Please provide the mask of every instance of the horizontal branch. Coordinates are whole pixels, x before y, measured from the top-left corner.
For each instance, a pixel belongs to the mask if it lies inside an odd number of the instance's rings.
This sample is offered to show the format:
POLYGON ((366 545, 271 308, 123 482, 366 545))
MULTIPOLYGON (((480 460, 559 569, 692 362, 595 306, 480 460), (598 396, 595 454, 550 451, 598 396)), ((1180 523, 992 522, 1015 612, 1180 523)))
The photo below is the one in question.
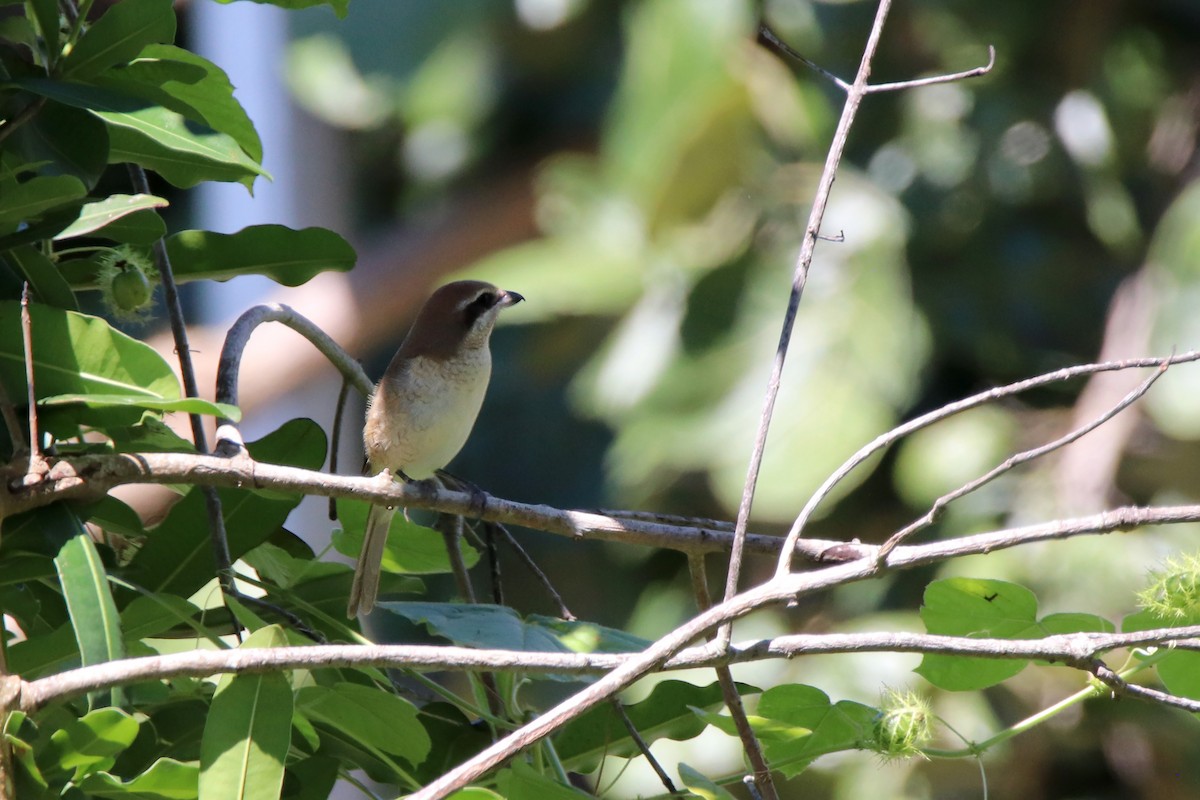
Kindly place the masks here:
MULTIPOLYGON (((696 553, 729 551, 734 536, 725 525, 699 526, 654 519, 520 503, 489 495, 480 514, 477 499, 468 494, 430 487, 426 484, 405 484, 373 477, 331 475, 315 471, 254 461, 243 452, 231 457, 177 453, 148 453, 81 456, 54 460, 42 483, 0 491, 0 518, 64 500, 89 500, 99 498, 116 486, 128 484, 188 484, 229 488, 264 489, 328 497, 348 497, 368 502, 470 516, 573 538, 610 541, 696 553)), ((994 531, 921 545, 898 547, 888 560, 891 567, 906 567, 1030 543, 1087 534, 1102 534, 1145 526, 1200 521, 1200 504, 1157 508, 1123 507, 1093 515, 994 531)), ((797 551, 815 563, 848 562, 877 556, 877 545, 801 538, 797 551)), ((763 555, 779 555, 782 538, 752 533, 745 539, 748 551, 763 555)), ((873 576, 867 571, 853 579, 873 576)), ((809 578, 821 572, 807 572, 809 578)))
MULTIPOLYGON (((579 539, 597 539, 698 553, 728 551, 733 533, 720 528, 635 517, 616 516, 596 511, 559 509, 545 505, 524 504, 485 494, 485 508, 480 514, 477 498, 465 493, 450 491, 419 483, 406 484, 376 477, 346 476, 254 461, 241 449, 231 456, 182 453, 147 453, 80 456, 56 459, 40 485, 10 488, 9 492, 0 492, 0 518, 63 500, 97 499, 116 486, 128 484, 186 484, 227 488, 266 489, 328 497, 345 497, 380 504, 437 511, 521 526, 579 539)), ((780 538, 762 534, 750 534, 746 545, 752 552, 771 555, 779 552, 780 538)), ((844 544, 836 541, 806 540, 802 552, 815 561, 821 559, 823 551, 844 544)))
MULTIPOLYGON (((20 681, 14 706, 29 713, 47 704, 96 691, 139 682, 230 673, 242 674, 298 669, 335 668, 401 668, 422 671, 464 671, 521 672, 535 674, 593 675, 608 672, 629 662, 638 654, 537 652, 424 645, 317 645, 182 652, 168 655, 132 658, 84 667, 31 681, 20 681)), ((683 650, 662 665, 665 670, 707 668, 775 658, 793 658, 806 655, 871 652, 908 652, 1008 659, 1037 659, 1061 663, 1091 672, 1094 658, 1113 649, 1180 643, 1200 637, 1200 625, 1122 633, 1086 632, 1054 635, 1039 639, 986 639, 897 632, 874 633, 798 634, 732 644, 725 653, 704 645, 683 650)))

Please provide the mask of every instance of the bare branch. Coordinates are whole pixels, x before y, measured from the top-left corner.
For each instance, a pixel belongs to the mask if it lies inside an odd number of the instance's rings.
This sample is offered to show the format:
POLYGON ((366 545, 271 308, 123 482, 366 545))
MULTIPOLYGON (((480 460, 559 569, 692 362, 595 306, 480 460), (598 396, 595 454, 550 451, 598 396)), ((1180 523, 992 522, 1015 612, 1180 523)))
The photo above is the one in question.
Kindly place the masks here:
POLYGON ((1072 443, 1104 424, 1145 394, 1164 373, 1170 364, 1164 360, 1160 368, 1112 407, 1090 422, 1050 442, 1014 455, 984 474, 937 499, 928 512, 893 535, 883 544, 876 556, 877 562, 882 565, 891 551, 913 534, 932 524, 950 503, 978 489, 1018 466, 1041 457, 1072 443))
POLYGON ((798 546, 804 528, 818 506, 849 473, 877 452, 889 446, 903 437, 963 411, 1052 383, 1101 372, 1153 367, 1157 368, 1200 360, 1200 351, 1192 351, 1168 357, 1131 359, 1073 366, 988 390, 946 405, 913 419, 881 435, 860 449, 832 473, 814 493, 800 513, 789 532, 777 566, 776 576, 780 577, 791 570, 792 547, 798 546))
MULTIPOLYGON (((594 675, 615 669, 639 654, 536 652, 421 645, 314 645, 267 648, 189 651, 160 656, 137 657, 82 667, 31 681, 9 676, 8 705, 1 706, 30 712, 48 704, 93 692, 146 681, 229 673, 241 674, 300 669, 335 668, 400 668, 418 671, 479 671, 594 675)), ((1054 662, 1095 673, 1093 660, 1101 654, 1119 649, 1168 645, 1200 647, 1200 625, 1122 633, 1085 632, 1050 636, 1040 639, 987 639, 898 632, 799 634, 735 643, 721 654, 706 645, 690 648, 665 661, 662 669, 674 671, 809 655, 875 652, 906 652, 1054 662)))
POLYGON ((45 459, 42 452, 38 422, 35 383, 35 373, 32 337, 32 325, 29 307, 30 299, 30 288, 28 282, 24 282, 21 296, 21 327, 27 389, 29 446, 29 460, 26 479, 26 483, 40 482, 42 474, 47 470, 45 459))
POLYGON ((903 81, 870 85, 867 89, 867 93, 871 94, 904 90, 943 83, 956 82, 987 74, 994 68, 996 55, 994 46, 988 45, 988 51, 989 55, 988 62, 984 65, 960 72, 903 81))
MULTIPOLYGON (((752 769, 752 773, 747 780, 747 785, 763 800, 777 800, 778 795, 764 751, 748 719, 744 704, 728 665, 720 665, 715 668, 723 699, 733 722, 744 751, 752 769)), ((705 558, 699 554, 689 554, 688 563, 694 597, 698 611, 707 611, 712 605, 705 569, 705 558)))
MULTIPOLYGON (((850 88, 818 182, 804 235, 794 269, 791 288, 759 420, 737 516, 733 545, 730 556, 724 596, 729 601, 738 591, 745 538, 769 430, 781 384, 783 370, 799 305, 807 280, 818 236, 833 184, 857 110, 864 98, 873 60, 891 4, 891 0, 880 0, 854 82, 850 88)), ((730 630, 722 629, 717 640, 722 645, 729 644, 730 630)))

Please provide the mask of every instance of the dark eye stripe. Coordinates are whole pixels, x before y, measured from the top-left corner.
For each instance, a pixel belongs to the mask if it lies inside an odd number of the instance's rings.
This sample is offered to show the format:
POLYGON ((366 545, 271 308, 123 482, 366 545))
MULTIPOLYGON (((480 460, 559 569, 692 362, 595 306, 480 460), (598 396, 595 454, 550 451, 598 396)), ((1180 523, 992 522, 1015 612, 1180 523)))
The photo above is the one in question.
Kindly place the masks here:
POLYGON ((467 326, 469 327, 485 312, 496 304, 498 297, 494 292, 483 292, 466 306, 464 310, 464 315, 467 326))

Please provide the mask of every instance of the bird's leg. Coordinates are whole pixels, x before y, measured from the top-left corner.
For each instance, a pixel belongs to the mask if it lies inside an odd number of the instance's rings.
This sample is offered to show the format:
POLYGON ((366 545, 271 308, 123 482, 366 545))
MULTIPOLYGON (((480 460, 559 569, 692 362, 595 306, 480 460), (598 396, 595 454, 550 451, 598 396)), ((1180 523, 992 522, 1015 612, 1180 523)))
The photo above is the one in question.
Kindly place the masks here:
POLYGON ((436 476, 446 488, 469 494, 471 498, 470 515, 477 519, 481 518, 486 508, 487 500, 487 494, 474 483, 457 477, 443 470, 437 470, 436 476))

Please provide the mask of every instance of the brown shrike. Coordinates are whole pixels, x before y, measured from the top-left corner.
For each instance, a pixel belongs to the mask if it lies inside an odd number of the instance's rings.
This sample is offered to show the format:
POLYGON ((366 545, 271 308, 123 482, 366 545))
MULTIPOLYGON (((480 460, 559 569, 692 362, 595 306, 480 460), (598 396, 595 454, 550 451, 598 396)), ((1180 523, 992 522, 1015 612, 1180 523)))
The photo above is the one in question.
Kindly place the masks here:
MULTIPOLYGON (((489 338, 500 311, 523 300, 522 294, 502 290, 486 282, 469 280, 449 283, 436 290, 422 306, 409 332, 369 400, 363 439, 371 473, 387 471, 406 482, 434 477, 459 451, 469 436, 483 401, 491 371, 489 338)), ((368 515, 362 548, 358 558, 347 611, 348 618, 372 611, 378 590, 382 556, 394 509, 373 504, 368 515)))

